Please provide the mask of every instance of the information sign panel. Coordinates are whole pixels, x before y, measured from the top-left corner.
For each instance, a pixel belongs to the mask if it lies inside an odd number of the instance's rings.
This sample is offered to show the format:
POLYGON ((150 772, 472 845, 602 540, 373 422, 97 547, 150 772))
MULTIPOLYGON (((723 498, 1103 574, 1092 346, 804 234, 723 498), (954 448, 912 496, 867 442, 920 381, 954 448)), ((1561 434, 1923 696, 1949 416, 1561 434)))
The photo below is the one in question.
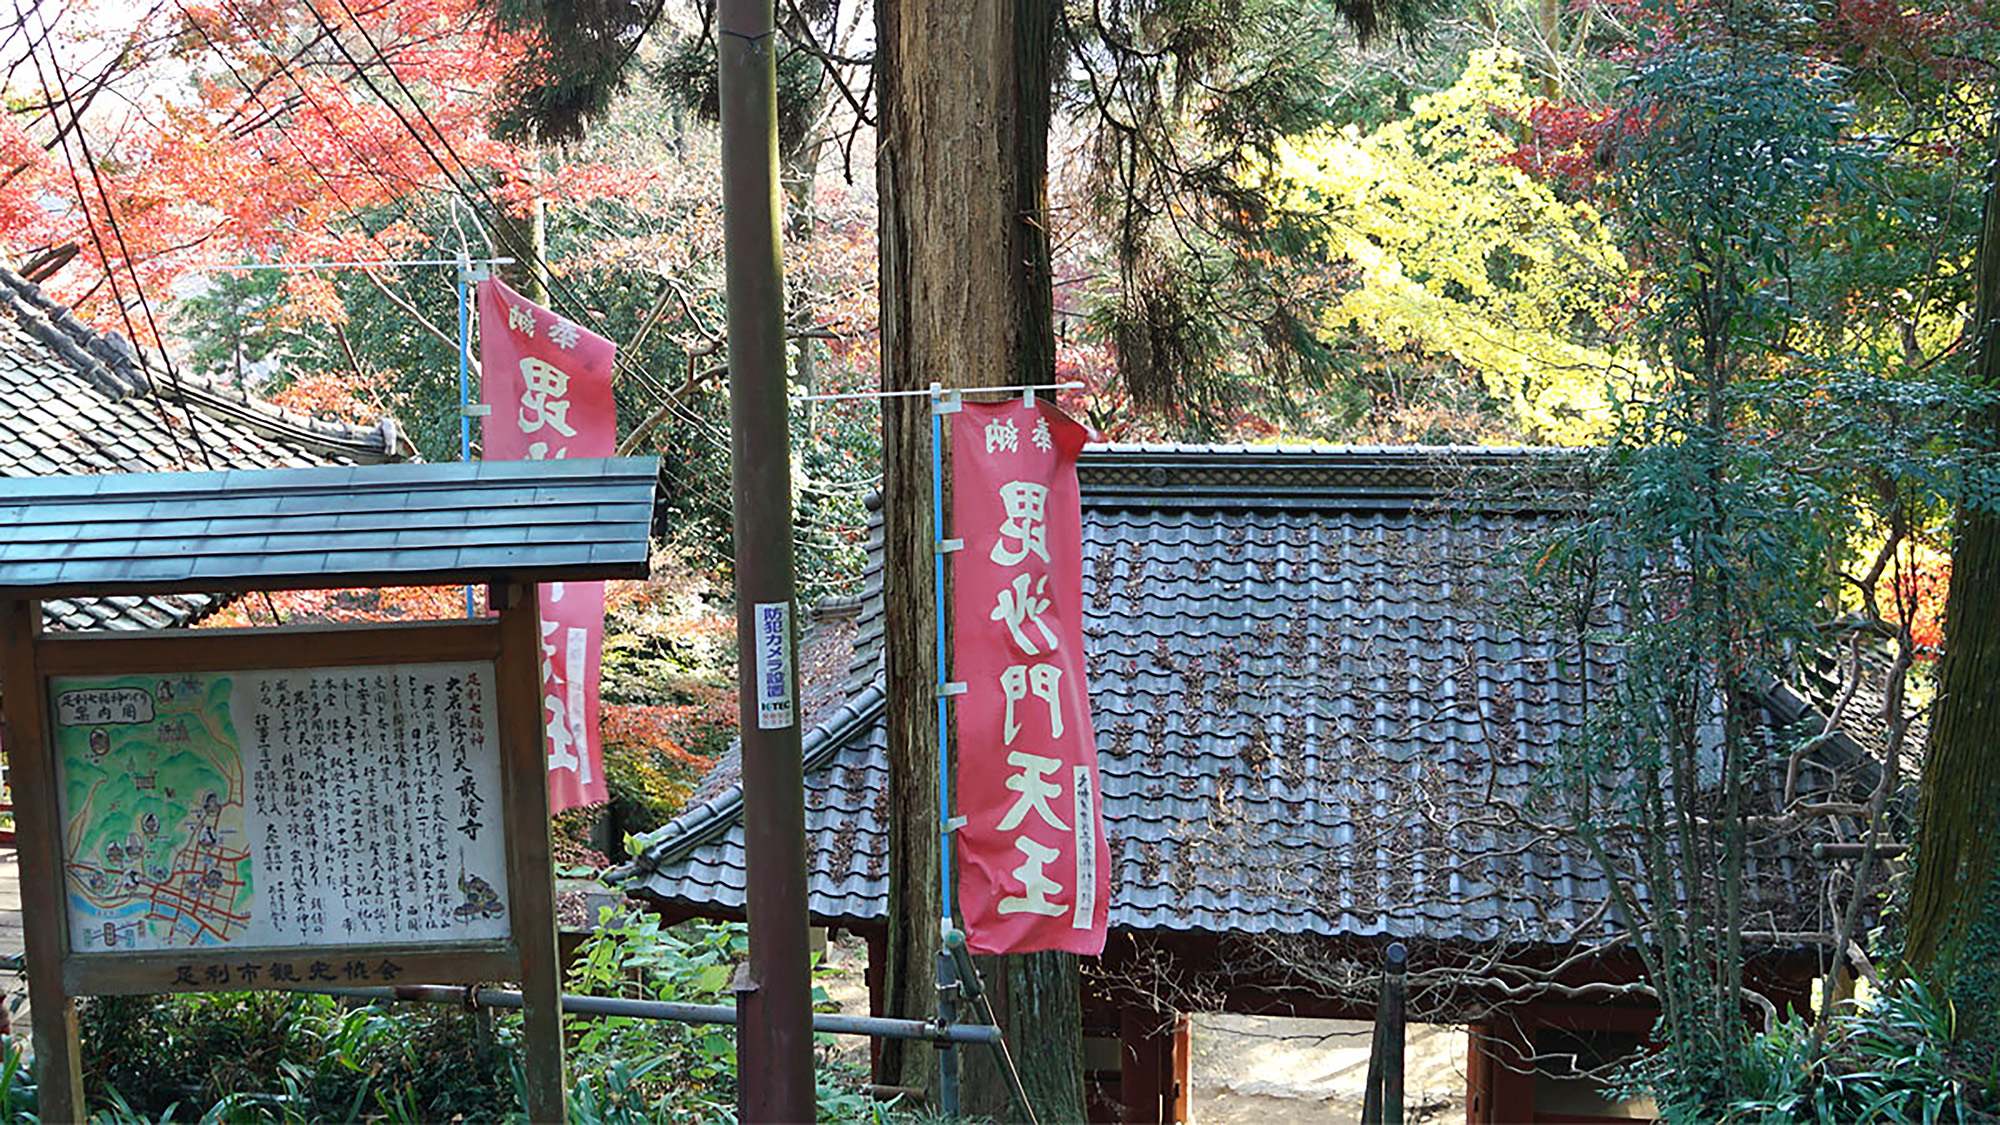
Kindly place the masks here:
POLYGON ((160 951, 220 953, 249 949, 505 941, 511 935, 494 669, 490 661, 324 668, 51 678, 51 715, 58 771, 70 951, 75 955, 160 951))

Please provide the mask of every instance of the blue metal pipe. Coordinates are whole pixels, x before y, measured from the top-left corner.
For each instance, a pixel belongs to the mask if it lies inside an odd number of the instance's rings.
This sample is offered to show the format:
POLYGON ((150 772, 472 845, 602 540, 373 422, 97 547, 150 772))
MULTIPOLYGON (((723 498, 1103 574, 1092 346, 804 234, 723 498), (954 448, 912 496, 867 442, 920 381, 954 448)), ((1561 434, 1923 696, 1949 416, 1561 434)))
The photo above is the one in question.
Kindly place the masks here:
POLYGON ((945 540, 943 489, 941 396, 934 385, 931 396, 931 468, 934 557, 934 606, 936 674, 935 701, 938 730, 938 769, 941 905, 941 933, 952 930, 953 907, 950 821, 948 697, 943 692, 949 680, 945 607, 945 557, 942 547, 945 540))

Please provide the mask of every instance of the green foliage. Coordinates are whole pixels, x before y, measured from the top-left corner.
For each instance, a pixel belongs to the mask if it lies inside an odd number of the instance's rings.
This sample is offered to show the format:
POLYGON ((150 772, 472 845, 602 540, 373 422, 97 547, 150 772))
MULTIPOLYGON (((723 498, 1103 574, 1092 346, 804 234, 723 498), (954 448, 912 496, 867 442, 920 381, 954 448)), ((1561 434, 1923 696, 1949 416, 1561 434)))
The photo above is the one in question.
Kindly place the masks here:
POLYGON ((1978 902, 1963 945, 1955 951, 1954 971, 1950 977, 1949 1001, 1958 1015, 1956 1053, 1970 1073, 1972 1091, 1985 1110, 2000 1116, 2000 877, 1993 878, 1978 902))
POLYGON ((1253 406, 1284 413, 1295 391, 1325 386, 1341 367, 1308 330, 1324 282, 1315 276, 1298 227, 1247 172, 1272 158, 1281 141, 1326 123, 1332 94, 1353 33, 1410 32, 1437 10, 1423 2, 1288 2, 1281 0, 1133 0, 1118 4, 1067 4, 1060 15, 1055 114, 1082 129, 1088 165, 1080 202, 1090 227, 1102 240, 1104 258, 1091 266, 1109 281, 1094 288, 1091 318, 1100 337, 1117 348, 1118 369, 1133 402, 1194 426, 1213 425, 1253 406))
POLYGON ((1329 301, 1317 330, 1329 340, 1353 332, 1449 357, 1484 380, 1491 396, 1509 405, 1520 425, 1545 440, 1575 443, 1601 433, 1610 419, 1605 391, 1632 381, 1636 361, 1618 354, 1615 310, 1634 280, 1607 224, 1591 205, 1563 200, 1551 187, 1502 162, 1512 146, 1495 115, 1529 105, 1521 58, 1509 51, 1476 50, 1455 85, 1417 100, 1410 115, 1364 136, 1355 128, 1316 132, 1279 144, 1266 181, 1279 203, 1309 229, 1321 255, 1350 278, 1329 301))
MULTIPOLYGON (((1815 1050, 1813 1030, 1806 1018, 1795 1015, 1748 1041, 1739 1066, 1745 1077, 1743 1092, 1728 1106, 1725 1120, 1763 1125, 1811 1122, 1826 1125, 1963 1122, 1969 1117, 1963 1077, 1952 1056, 1953 1020, 1952 1007, 1913 981, 1901 981, 1870 1000, 1845 1006, 1831 1016, 1822 1049, 1815 1050)), ((1706 1107, 1668 1102, 1661 1103, 1662 1118, 1669 1122, 1713 1121, 1706 1107)), ((1654 1081, 1649 1086, 1672 1088, 1676 1083, 1654 1081)))
MULTIPOLYGON (((652 81, 678 109, 691 112, 710 124, 719 121, 719 91, 717 75, 717 48, 713 25, 713 5, 708 5, 703 27, 698 34, 682 37, 667 45, 659 61, 649 68, 652 81)), ((800 49, 783 50, 775 63, 779 149, 788 161, 802 152, 818 122, 828 80, 819 59, 800 49)))
POLYGON ((263 992, 91 998, 81 1005, 86 1090, 93 1104, 154 1119, 206 1109, 217 1120, 236 1122, 293 1122, 379 1114, 406 1121, 502 1117, 516 1106, 511 1073, 515 1037, 511 1031, 482 1029, 479 1016, 443 1006, 393 1011, 373 1005, 355 1006, 320 995, 263 992))
POLYGON ((26 1036, 8 1036, 0 1045, 0 1122, 30 1122, 36 1120, 39 1104, 32 1066, 26 1047, 26 1036))
MULTIPOLYGON (((520 1017, 517 1013, 467 1012, 452 1006, 360 1004, 306 993, 261 992, 90 999, 81 1005, 91 1125, 198 1120, 203 1125, 292 1125, 318 1121, 380 1121, 402 1125, 454 1120, 520 1122, 520 1017)), ((569 1016, 569 1116, 580 1125, 717 1121, 731 1116, 736 1085, 734 1033, 729 1026, 616 1017, 569 1016)), ((736 965, 747 955, 748 933, 741 924, 688 923, 664 927, 656 916, 605 908, 600 926, 580 948, 565 986, 569 992, 710 1005, 729 1004, 736 965)), ((877 1122, 886 1120, 854 1069, 825 1058, 817 1073, 820 1122, 877 1122)), ((0 1122, 33 1125, 39 1105, 24 1036, 0 1044, 0 1122)), ((815 987, 815 1002, 826 1003, 825 989, 815 987)))
POLYGON ((1616 186, 1623 195, 1634 255, 1649 269, 1649 325, 1676 367, 1714 377, 1730 364, 1758 361, 1758 348, 1781 349, 1793 323, 1810 315, 1829 294, 1804 288, 1814 275, 1793 269, 1820 248, 1818 219, 1827 207, 1859 189, 1872 153, 1842 135, 1852 116, 1839 70, 1788 46, 1786 36, 1811 17, 1806 7, 1780 1, 1698 19, 1684 37, 1637 70, 1628 97, 1630 119, 1645 123, 1625 139, 1616 186))
MULTIPOLYGON (((726 1118, 733 1108, 737 1080, 735 1038, 729 1026, 690 1024, 623 1017, 570 1017, 572 1070, 580 1076, 571 1095, 572 1116, 579 1122, 600 1121, 615 1125, 631 1122, 708 1121, 726 1118)), ((655 916, 604 908, 599 927, 580 948, 567 985, 571 992, 698 1004, 729 1004, 736 964, 748 954, 748 933, 743 925, 693 922, 667 927, 655 916)), ((824 1059, 817 1073, 820 1122, 878 1121, 874 1102, 858 1089, 866 1078, 824 1059)), ((826 1002, 825 990, 815 985, 814 1001, 826 1002)))
POLYGON ((604 117, 627 76, 625 70, 664 8, 664 0, 491 0, 497 27, 528 39, 529 49, 508 75, 492 123, 496 135, 511 140, 536 139, 559 142, 579 139, 589 124, 604 117))
POLYGON ((605 757, 605 776, 610 798, 612 820, 618 834, 649 832, 668 821, 681 810, 700 772, 688 762, 685 755, 669 756, 638 746, 625 746, 607 750, 605 757))
MULTIPOLYGON (((572 1017, 569 1021, 573 1042, 572 1062, 578 1073, 596 1076, 577 1085, 575 1098, 654 1121, 710 1120, 726 1114, 734 1099, 735 1041, 727 1026, 690 1024, 625 1017, 572 1017)), ((727 1003, 734 962, 747 952, 748 934, 742 925, 691 923, 669 928, 653 915, 620 912, 606 907, 597 928, 579 949, 566 986, 568 992, 700 1004, 727 1003)))

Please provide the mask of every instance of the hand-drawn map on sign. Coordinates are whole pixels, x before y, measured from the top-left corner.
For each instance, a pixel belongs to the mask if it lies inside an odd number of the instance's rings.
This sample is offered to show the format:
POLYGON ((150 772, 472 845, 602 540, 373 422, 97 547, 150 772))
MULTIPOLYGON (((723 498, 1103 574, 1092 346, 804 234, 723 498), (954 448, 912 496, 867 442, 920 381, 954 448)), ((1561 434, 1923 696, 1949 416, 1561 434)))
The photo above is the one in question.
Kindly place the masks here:
POLYGON ((69 677, 52 680, 71 949, 78 953, 492 940, 509 935, 493 666, 467 663, 143 676, 69 677))

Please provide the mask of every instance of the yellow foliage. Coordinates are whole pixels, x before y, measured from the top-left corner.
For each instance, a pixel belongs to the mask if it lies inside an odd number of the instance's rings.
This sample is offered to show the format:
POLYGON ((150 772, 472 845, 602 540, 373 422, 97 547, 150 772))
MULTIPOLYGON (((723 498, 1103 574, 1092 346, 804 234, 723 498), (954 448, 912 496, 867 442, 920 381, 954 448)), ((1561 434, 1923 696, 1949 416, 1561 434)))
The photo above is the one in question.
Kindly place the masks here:
POLYGON ((1510 406, 1523 425, 1545 440, 1577 444, 1600 437, 1609 419, 1607 387, 1628 381, 1638 365, 1618 352, 1614 308, 1632 285, 1632 273, 1597 211, 1588 204, 1565 202, 1545 185, 1503 161, 1516 147, 1494 123, 1502 111, 1524 118, 1530 102, 1519 56, 1508 50, 1477 51, 1454 86, 1416 101, 1412 114, 1364 136, 1354 128, 1320 131, 1285 144, 1264 185, 1314 230, 1326 256, 1355 270, 1354 283, 1330 309, 1321 327, 1329 334, 1356 327, 1391 346, 1411 346, 1451 358, 1481 374, 1489 393, 1510 406))

